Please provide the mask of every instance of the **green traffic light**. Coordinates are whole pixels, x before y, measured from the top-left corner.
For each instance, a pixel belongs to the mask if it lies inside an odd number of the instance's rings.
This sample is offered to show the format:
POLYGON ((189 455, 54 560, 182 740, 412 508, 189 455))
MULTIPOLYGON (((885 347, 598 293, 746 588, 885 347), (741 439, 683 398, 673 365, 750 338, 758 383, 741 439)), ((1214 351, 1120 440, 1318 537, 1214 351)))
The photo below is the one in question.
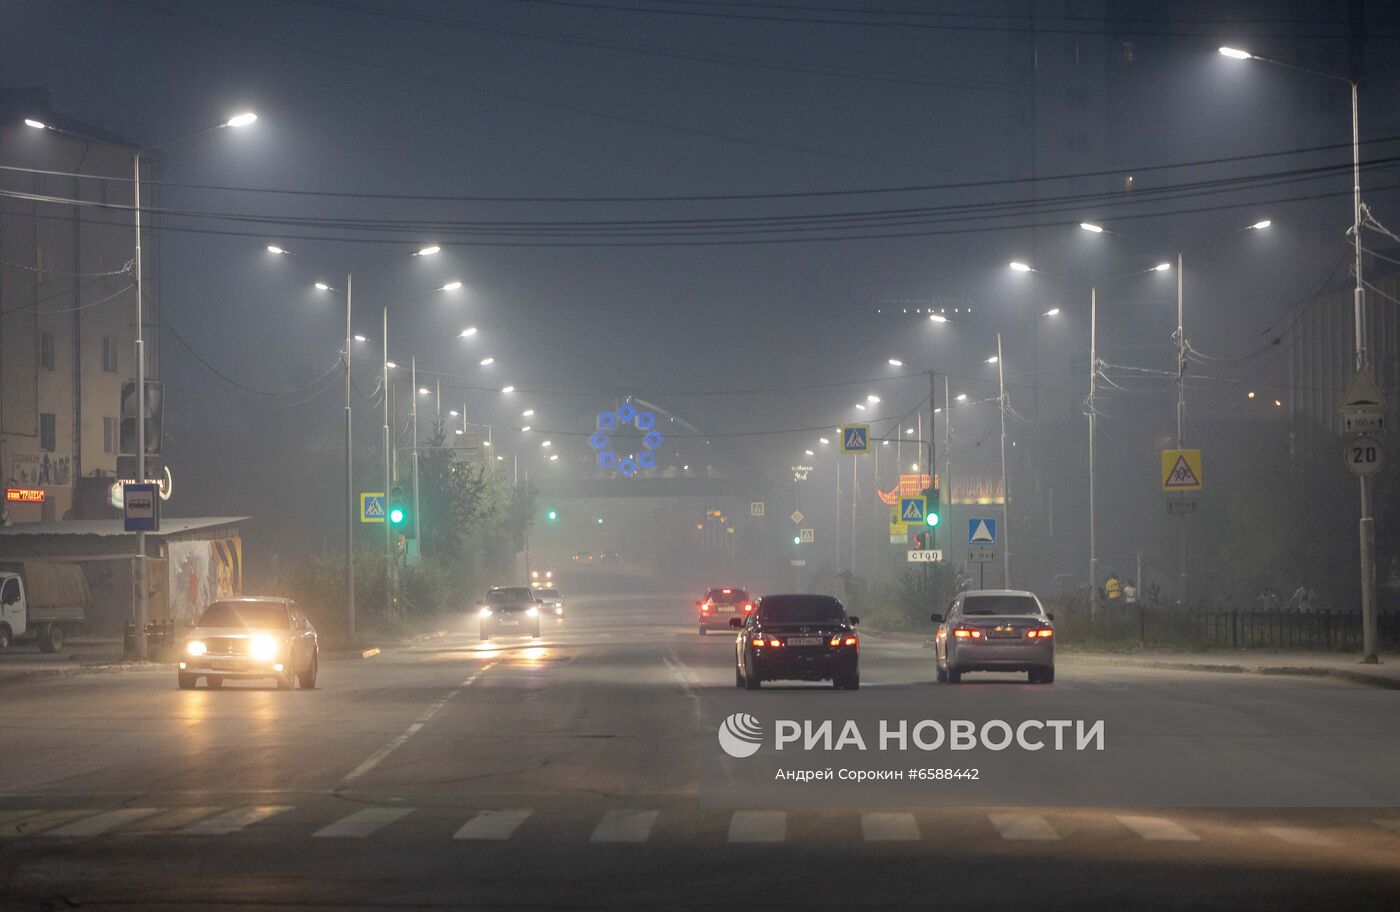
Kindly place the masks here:
POLYGON ((794 537, 793 542, 796 546, 796 544, 800 544, 801 540, 800 537, 794 537))
POLYGON ((547 519, 552 522, 556 521, 558 516, 557 511, 551 509, 547 513, 547 519))
POLYGON ((934 512, 927 512, 925 518, 925 524, 930 527, 935 527, 939 524, 940 520, 938 513, 934 512))
POLYGON ((399 525, 403 523, 405 519, 405 514, 402 508, 394 507, 389 511, 389 519, 392 525, 399 525))

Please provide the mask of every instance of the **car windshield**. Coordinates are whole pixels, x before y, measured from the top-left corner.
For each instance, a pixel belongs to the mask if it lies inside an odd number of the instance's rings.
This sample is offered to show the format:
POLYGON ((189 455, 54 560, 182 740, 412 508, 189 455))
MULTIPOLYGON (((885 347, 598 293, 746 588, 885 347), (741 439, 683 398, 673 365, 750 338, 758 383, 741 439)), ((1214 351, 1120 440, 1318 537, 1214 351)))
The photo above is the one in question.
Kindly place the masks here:
POLYGON ((487 603, 493 606, 499 606, 523 604, 532 602, 533 598, 529 589, 522 587, 492 589, 487 595, 487 603))
POLYGON ((268 601, 220 601, 210 605, 199 619, 197 627, 275 629, 287 629, 289 625, 288 611, 285 603, 268 601))
POLYGON ((840 601, 830 597, 792 596, 764 597, 759 606, 759 617, 766 621, 801 623, 806 622, 818 623, 846 620, 846 612, 840 601))
POLYGON ((536 591, 537 597, 555 599, 559 598, 559 590, 552 588, 541 588, 536 591))
POLYGON ((706 598, 710 601, 720 603, 741 603, 749 600, 749 596, 746 590, 737 588, 728 588, 726 589, 713 589, 708 592, 706 598))
POLYGON ((1026 595, 979 595, 965 597, 962 612, 966 616, 1037 616, 1041 613, 1039 604, 1034 597, 1026 595))

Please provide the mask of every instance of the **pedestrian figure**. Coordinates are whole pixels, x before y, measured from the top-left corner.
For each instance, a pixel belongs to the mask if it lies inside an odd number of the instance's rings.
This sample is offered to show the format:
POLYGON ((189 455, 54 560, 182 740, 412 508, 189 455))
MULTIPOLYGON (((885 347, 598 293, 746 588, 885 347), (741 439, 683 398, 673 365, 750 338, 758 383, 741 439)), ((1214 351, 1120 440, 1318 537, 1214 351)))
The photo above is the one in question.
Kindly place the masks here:
POLYGON ((1315 591, 1310 587, 1306 577, 1292 595, 1288 604, 1288 611, 1307 612, 1312 611, 1316 596, 1315 591))
POLYGON ((1278 596, 1271 587, 1265 586, 1257 598, 1255 604, 1256 610, 1266 612, 1275 612, 1280 610, 1281 604, 1278 596))
POLYGON ((1133 581, 1130 579, 1124 583, 1122 590, 1124 604, 1135 606, 1138 601, 1138 591, 1133 581))

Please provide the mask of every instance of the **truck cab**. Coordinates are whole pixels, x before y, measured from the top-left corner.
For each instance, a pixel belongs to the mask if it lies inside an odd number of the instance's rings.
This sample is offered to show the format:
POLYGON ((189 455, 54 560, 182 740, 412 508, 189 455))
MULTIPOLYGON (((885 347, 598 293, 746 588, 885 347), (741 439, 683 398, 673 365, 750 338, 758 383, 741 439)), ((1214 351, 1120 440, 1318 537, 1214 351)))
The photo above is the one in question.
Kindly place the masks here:
POLYGON ((86 608, 90 603, 90 594, 80 566, 74 564, 25 561, 11 570, 0 570, 0 652, 14 644, 35 643, 44 653, 54 653, 62 648, 70 632, 84 621, 86 608))

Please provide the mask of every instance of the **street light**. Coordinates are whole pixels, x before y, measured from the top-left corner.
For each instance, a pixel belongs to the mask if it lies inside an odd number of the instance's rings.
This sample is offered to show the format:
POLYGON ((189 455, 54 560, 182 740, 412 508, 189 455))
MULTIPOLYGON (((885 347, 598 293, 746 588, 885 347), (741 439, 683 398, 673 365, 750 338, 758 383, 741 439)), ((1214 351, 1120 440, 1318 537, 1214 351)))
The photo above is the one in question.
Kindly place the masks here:
POLYGON ((513 385, 509 385, 502 388, 501 391, 503 393, 511 393, 515 391, 515 387, 513 385))
POLYGON ((535 414, 535 410, 531 408, 523 411, 522 413, 522 417, 530 417, 535 414))
POLYGON ((929 314, 929 320, 936 323, 948 323, 948 318, 941 314, 929 314))
POLYGON ((1269 228, 1272 223, 1270 219, 1263 219, 1249 226, 1248 225, 1248 230, 1263 230, 1269 228))
POLYGON ((459 334, 459 338, 467 338, 477 334, 478 330, 477 327, 472 326, 466 328, 459 334))
POLYGON ((276 245, 267 245, 266 248, 267 252, 277 255, 288 255, 288 251, 276 245))
POLYGON ((1057 315, 1061 312, 1059 308, 1052 308, 1044 313, 1043 316, 1048 317, 1052 317, 1057 315))
POLYGON ((879 395, 871 394, 866 396, 866 401, 873 404, 877 404, 881 402, 879 395))
POLYGON ((1254 55, 1247 51, 1230 47, 1220 47, 1218 50, 1221 55, 1234 59, 1245 60, 1252 59, 1254 55))
POLYGON ((479 361, 481 367, 489 366, 494 363, 495 359, 489 356, 479 361))
POLYGON ((25 118, 23 122, 27 126, 38 129, 49 129, 48 123, 30 118, 25 118))
POLYGON ((458 280, 453 280, 441 286, 440 290, 445 291, 454 291, 460 289, 463 283, 458 280))
POLYGON ((257 114, 252 112, 243 112, 232 117, 222 126, 236 128, 250 125, 258 119, 257 114))
POLYGON ((893 367, 904 367, 904 362, 896 358, 890 358, 887 363, 893 367))
POLYGON ((956 401, 961 402, 965 402, 967 399, 967 393, 959 393, 954 397, 956 401))
POLYGON ((434 245, 430 245, 420 249, 413 254, 413 256, 430 256, 438 254, 441 250, 440 246, 434 245))

